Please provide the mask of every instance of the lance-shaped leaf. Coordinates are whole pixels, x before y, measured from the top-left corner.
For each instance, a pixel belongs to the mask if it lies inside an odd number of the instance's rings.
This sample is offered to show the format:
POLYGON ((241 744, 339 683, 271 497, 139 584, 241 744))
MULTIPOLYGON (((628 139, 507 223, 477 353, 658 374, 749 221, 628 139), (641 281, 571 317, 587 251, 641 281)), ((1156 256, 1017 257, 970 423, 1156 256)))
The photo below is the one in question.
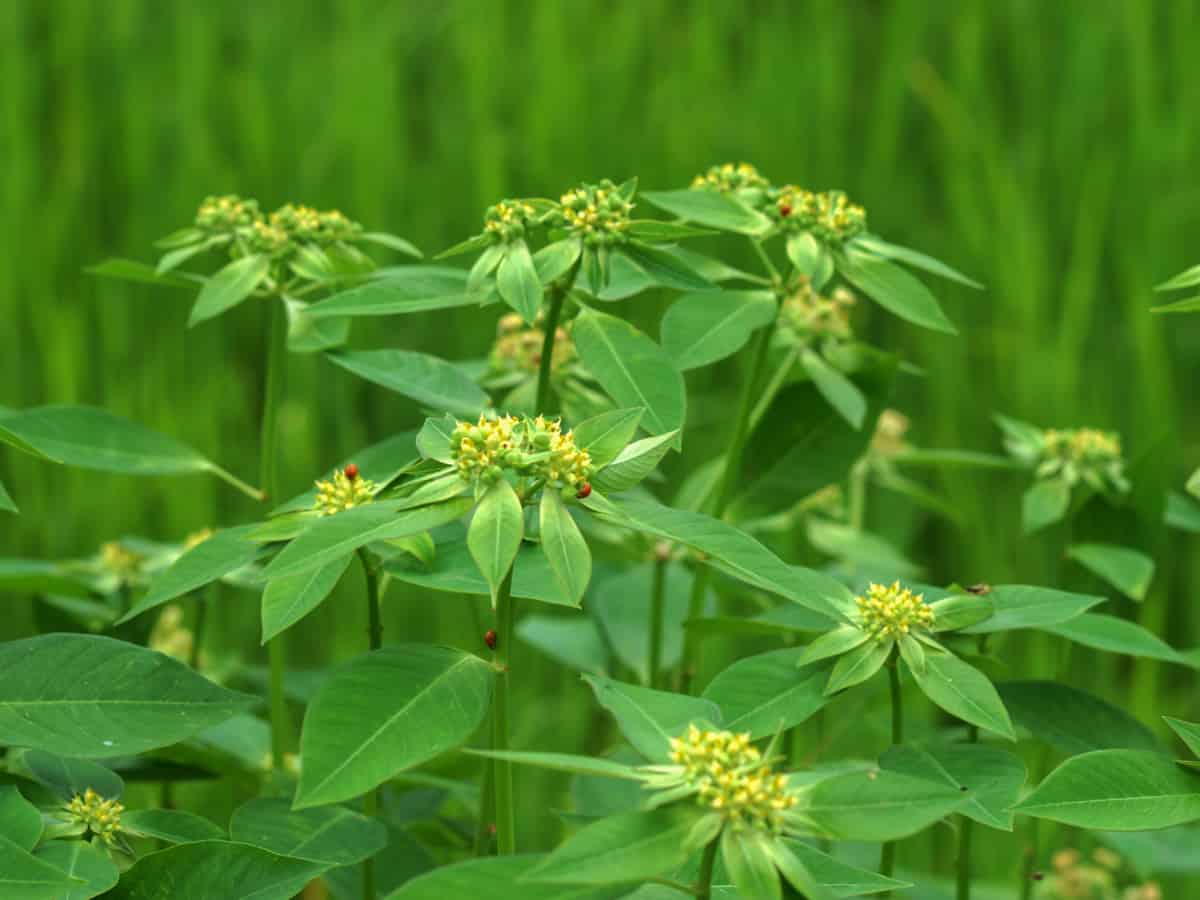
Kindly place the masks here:
POLYGON ((71 634, 52 634, 0 644, 0 743, 45 750, 66 756, 96 758, 130 755, 173 744, 238 713, 254 702, 253 698, 219 687, 171 657, 128 643, 98 636, 71 634))
POLYGON ((82 879, 71 875, 53 865, 50 861, 38 857, 0 833, 0 896, 13 900, 57 900, 65 895, 69 889, 83 884, 82 879))
POLYGON ((234 841, 260 847, 282 856, 334 866, 351 865, 372 857, 387 845, 387 831, 382 823, 342 807, 334 806, 293 811, 285 799, 263 797, 252 800, 237 809, 230 820, 230 835, 234 841))
POLYGON ((684 371, 708 365, 731 356, 746 344, 755 331, 769 324, 775 317, 778 305, 770 291, 718 291, 708 290, 684 295, 670 307, 661 322, 661 335, 663 348, 679 370, 684 371))
POLYGON ((849 378, 832 366, 818 353, 806 349, 801 352, 800 359, 802 366, 819 392, 847 423, 856 429, 861 429, 867 412, 867 400, 863 393, 849 378))
POLYGON ((715 677, 705 689, 702 696, 718 705, 724 720, 724 727, 733 732, 749 732, 755 740, 795 726, 805 721, 830 701, 823 690, 832 664, 797 665, 804 648, 785 648, 738 660, 715 677))
POLYGON ((710 700, 625 684, 598 676, 584 675, 584 680, 592 687, 598 702, 614 716, 622 733, 638 752, 651 761, 664 762, 668 760, 670 739, 678 737, 685 732, 689 724, 705 722, 715 725, 721 724, 721 713, 717 705, 710 700))
POLYGON ((1082 645, 1110 652, 1186 665, 1192 665, 1178 651, 1171 647, 1147 629, 1133 622, 1108 615, 1088 612, 1068 621, 1042 629, 1082 645))
POLYGON ((930 700, 948 712, 967 722, 996 733, 1011 740, 1016 739, 1008 713, 993 683, 981 672, 951 653, 938 651, 927 651, 925 655, 925 664, 922 670, 909 667, 917 684, 930 700))
POLYGON ((548 285, 568 274, 579 258, 582 251, 582 241, 577 237, 572 237, 554 242, 543 247, 533 255, 533 261, 539 279, 544 285, 548 285))
POLYGON ((883 769, 839 775, 822 780, 806 791, 798 810, 825 834, 833 839, 865 841, 890 841, 907 837, 920 831, 951 813, 960 810, 970 799, 970 794, 955 787, 883 769))
POLYGON ((840 656, 830 672, 824 690, 825 694, 831 695, 866 681, 882 669, 889 658, 894 645, 894 641, 873 639, 854 648, 840 656))
POLYGON ((117 884, 121 872, 109 855, 94 844, 84 841, 51 841, 37 850, 33 855, 40 861, 49 864, 74 880, 67 889, 47 895, 55 900, 86 900, 103 895, 117 884))
POLYGON ((592 486, 605 493, 619 493, 630 489, 641 483, 654 470, 665 455, 676 445, 679 431, 673 430, 662 434, 649 437, 629 444, 607 465, 592 478, 592 486))
POLYGON ((615 900, 628 894, 628 887, 593 886, 583 885, 570 887, 551 882, 541 883, 528 880, 527 874, 545 860, 545 855, 523 855, 476 858, 437 868, 407 882, 388 895, 386 900, 448 900, 452 898, 519 898, 523 900, 615 900))
POLYGON ((121 819, 122 829, 147 837, 151 837, 172 844, 181 844, 212 840, 225 840, 229 836, 225 830, 202 816, 182 810, 150 808, 123 812, 121 819))
POLYGON ((50 789, 66 800, 91 788, 105 798, 118 798, 123 794, 124 782, 117 774, 106 767, 91 760, 61 756, 40 750, 9 750, 8 761, 8 772, 26 777, 50 789))
POLYGON ((297 809, 334 803, 360 796, 396 775, 465 742, 481 722, 488 706, 493 682, 491 667, 480 658, 451 648, 421 644, 391 646, 359 657, 335 671, 321 687, 305 715, 301 741, 302 770, 295 803, 297 809))
POLYGON ((1166 291, 1177 290, 1200 285, 1200 265, 1196 265, 1180 273, 1166 281, 1156 286, 1155 290, 1160 291, 1166 291))
POLYGON ((18 513, 19 510, 2 482, 0 482, 0 511, 18 513))
POLYGON ((1116 831, 1154 830, 1200 820, 1200 774, 1179 766, 1169 757, 1143 751, 1127 750, 1101 750, 1072 757, 1064 762, 1015 808, 1016 812, 1083 828, 1116 831))
POLYGON ((179 288, 193 288, 205 282, 201 276, 171 272, 159 273, 155 267, 141 262, 120 258, 111 258, 84 270, 89 274, 101 277, 138 283, 179 288))
POLYGON ((926 745, 893 746, 880 758, 880 765, 886 769, 915 777, 927 779, 970 794, 970 798, 960 811, 964 815, 992 828, 1011 831, 1013 824, 1012 806, 1016 803, 1026 778, 1026 769, 1020 758, 1014 754, 997 747, 980 744, 952 744, 935 743, 926 745))
POLYGON ((646 411, 641 425, 655 435, 681 428, 685 418, 686 398, 683 377, 659 345, 624 320, 588 308, 575 319, 573 335, 579 354, 590 372, 617 404, 624 407, 643 407, 646 411))
POLYGON ((1061 520, 1066 516, 1070 503, 1070 488, 1065 482, 1058 479, 1040 479, 1026 490, 1022 497, 1022 529, 1027 534, 1031 534, 1061 520))
POLYGON ((612 462, 634 437, 645 411, 642 407, 606 411, 578 423, 571 430, 579 447, 587 450, 595 467, 602 468, 612 462))
POLYGON ((757 898, 761 900, 781 900, 782 889, 774 858, 769 848, 770 839, 755 829, 737 829, 727 828, 721 833, 720 848, 722 861, 734 887, 740 896, 757 898))
POLYGON ((1037 740, 1064 754, 1078 754, 1093 750, 1122 748, 1161 752, 1166 749, 1147 727, 1122 709, 1082 690, 1052 681, 1031 681, 1001 682, 997 689, 1014 722, 1037 740))
POLYGON ((465 417, 475 417, 488 403, 487 394, 467 375, 459 368, 435 356, 414 351, 392 350, 364 351, 327 353, 327 359, 366 380, 380 385, 412 399, 425 407, 446 410, 465 417))
POLYGON ((563 595, 573 605, 577 605, 582 599, 591 577, 591 555, 587 544, 558 491, 549 488, 543 491, 539 512, 541 547, 563 595))
MULTIPOLYGON (((1200 724, 1192 723, 1169 717, 1163 716, 1164 720, 1185 744, 1195 757, 1200 758, 1200 724)), ((1185 764, 1196 766, 1200 764, 1194 761, 1185 761, 1185 764)))
POLYGON ((751 235, 765 234, 772 226, 768 217, 727 194, 712 191, 684 189, 684 190, 643 192, 640 196, 658 208, 691 222, 716 229, 751 235))
POLYGON ((461 269, 438 266, 405 266, 387 270, 387 276, 378 278, 336 294, 309 307, 308 314, 314 318, 401 315, 467 306, 477 306, 484 300, 484 294, 468 292, 465 273, 461 269))
POLYGON ((0 836, 6 838, 25 850, 31 851, 37 844, 43 833, 43 821, 41 812, 20 793, 15 785, 0 785, 0 836))
POLYGON ((481 751, 467 749, 464 753, 488 758, 505 760, 520 764, 593 777, 635 781, 642 781, 643 777, 636 768, 607 759, 566 754, 517 751, 481 751))
POLYGON ((632 241, 619 246, 614 253, 614 259, 624 258, 632 262, 635 267, 645 273, 652 285, 684 291, 712 289, 714 286, 679 257, 662 248, 638 241, 632 241))
POLYGON ((524 521, 521 503, 512 487, 506 479, 500 478, 485 490, 476 508, 467 534, 467 543, 471 556, 487 584, 494 604, 500 587, 512 566, 523 539, 524 521))
POLYGON ((864 234, 854 239, 853 244, 879 256, 907 264, 930 273, 975 289, 983 289, 983 285, 936 259, 913 249, 889 243, 873 235, 864 234))
POLYGON ((1040 628, 1067 622, 1106 600, 1102 596, 1078 594, 1034 586, 1016 585, 994 586, 986 597, 996 610, 992 616, 963 629, 967 634, 987 634, 1025 628, 1040 628))
POLYGON ((384 232, 367 232, 356 235, 356 239, 379 245, 395 251, 418 259, 423 258, 422 252, 411 242, 396 235, 384 232))
POLYGON ((937 301, 924 284, 903 269, 884 259, 849 247, 844 253, 837 254, 835 258, 839 270, 846 279, 890 312, 910 322, 932 330, 957 335, 957 330, 945 315, 937 301))
POLYGON ((318 607, 333 590, 349 566, 352 556, 346 555, 318 568, 271 580, 263 592, 261 610, 262 632, 262 644, 266 643, 318 607))
POLYGON ((217 898, 244 898, 250 900, 290 900, 327 867, 318 863, 285 857, 242 843, 212 840, 179 845, 143 856, 122 876, 119 885, 105 897, 115 900, 213 900, 217 898))
POLYGON ((1155 570, 1154 560, 1148 555, 1132 548, 1113 545, 1092 543, 1071 545, 1066 552, 1068 556, 1133 600, 1140 602, 1144 600, 1155 570))
POLYGON ((208 473, 218 477, 259 500, 261 495, 191 448, 171 438, 97 408, 59 405, 32 408, 5 415, 0 430, 0 440, 59 463, 90 470, 132 475, 173 475, 208 473))
POLYGON ((270 268, 270 258, 262 254, 254 254, 230 262, 205 282, 190 314, 188 326, 191 327, 215 317, 246 300, 266 277, 270 268))
POLYGON ((956 594, 935 601, 929 604, 934 614, 934 631, 938 632, 959 630, 984 622, 993 616, 995 611, 994 601, 990 595, 956 594))
POLYGON ((502 299, 522 316, 526 322, 533 325, 542 304, 543 288, 528 247, 523 240, 518 240, 506 245, 506 251, 498 266, 496 277, 496 287, 502 299))

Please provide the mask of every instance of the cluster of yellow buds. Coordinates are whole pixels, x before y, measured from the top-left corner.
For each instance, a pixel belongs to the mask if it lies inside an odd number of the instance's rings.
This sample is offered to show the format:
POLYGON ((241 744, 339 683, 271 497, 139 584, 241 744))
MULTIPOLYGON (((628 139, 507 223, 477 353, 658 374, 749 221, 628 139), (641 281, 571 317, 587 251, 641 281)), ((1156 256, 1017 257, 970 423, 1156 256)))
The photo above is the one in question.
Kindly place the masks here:
POLYGON ((284 229, 276 225, 259 220, 252 224, 248 237, 249 246, 254 252, 269 253, 275 253, 287 247, 291 240, 289 233, 284 229))
POLYGON ((548 421, 539 415, 529 423, 532 443, 535 448, 541 448, 544 442, 549 453, 549 458, 539 464, 539 475, 550 485, 558 487, 577 488, 588 483, 593 473, 590 452, 577 446, 573 431, 562 432, 560 420, 548 421))
POLYGON ((784 814, 797 805, 797 795, 789 791, 787 776, 776 772, 751 743, 749 733, 736 734, 728 731, 702 730, 691 724, 684 736, 670 740, 670 761, 683 768, 682 781, 697 789, 698 802, 724 815, 731 826, 737 828, 746 826, 778 832, 782 829, 784 814))
POLYGON ((65 808, 72 822, 85 826, 90 833, 109 845, 114 844, 117 833, 121 830, 120 819, 124 806, 115 799, 106 800, 89 787, 82 795, 76 794, 65 808))
POLYGON ((536 214, 534 206, 526 201, 518 199, 507 199, 488 208, 485 213, 484 232, 492 236, 499 242, 507 242, 525 237, 526 230, 534 221, 536 214))
POLYGON ((915 594, 896 581, 889 586, 874 583, 870 584, 865 595, 854 598, 860 615, 860 627, 877 641, 897 639, 919 629, 931 629, 934 623, 934 611, 925 602, 922 594, 915 594))
POLYGON ((840 244, 862 233, 866 228, 866 214, 862 207, 849 201, 842 191, 814 192, 791 185, 778 189, 775 196, 775 210, 781 224, 788 230, 801 231, 810 231, 818 238, 827 243, 840 244))
POLYGON ((850 311, 856 302, 855 295, 846 288, 837 287, 828 298, 815 291, 808 276, 801 276, 796 289, 783 300, 780 309, 780 325, 800 340, 826 339, 847 340, 853 336, 849 318, 850 311))
POLYGON ((1057 852, 1052 859, 1053 872, 1039 883, 1034 896, 1039 900, 1163 900, 1162 888, 1154 881, 1129 885, 1130 877, 1122 877, 1123 862, 1118 854, 1106 848, 1097 848, 1088 860, 1077 850, 1067 849, 1057 852))
POLYGON ((712 190, 724 193, 758 190, 765 191, 769 186, 767 179, 760 174, 756 167, 748 163, 742 162, 736 164, 728 162, 723 164, 711 166, 705 173, 695 176, 691 184, 691 189, 712 190))
POLYGON ((510 415, 490 418, 482 414, 474 425, 459 421, 451 435, 451 449, 453 461, 461 476, 467 480, 481 479, 489 483, 501 478, 503 468, 516 465, 523 461, 523 456, 515 438, 516 430, 520 420, 510 415))
POLYGON ((1062 430, 1049 429, 1042 433, 1042 458, 1036 470, 1038 477, 1060 477, 1072 486, 1082 479, 1099 489, 1110 487, 1120 491, 1129 489, 1123 472, 1122 442, 1117 434, 1088 428, 1062 430))
POLYGON ((611 244, 625 240, 624 231, 630 221, 629 216, 634 204, 624 198, 619 188, 611 180, 605 179, 597 185, 583 184, 563 195, 560 200, 560 214, 563 226, 572 231, 582 235, 585 243, 590 245, 611 244))
MULTIPOLYGON (((544 331, 540 326, 540 321, 533 326, 527 326, 522 318, 517 313, 509 313, 502 317, 498 324, 496 341, 489 355, 489 363, 492 371, 498 373, 520 372, 525 373, 535 373, 539 370, 544 340, 544 331)), ((576 354, 574 344, 567 329, 560 326, 555 331, 551 368, 553 372, 558 372, 575 360, 576 354)))
POLYGON ((200 204, 195 221, 196 227, 217 232, 225 232, 249 226, 262 218, 257 201, 252 199, 244 199, 235 194, 217 196, 209 196, 200 204))
POLYGON ((318 492, 313 506, 321 516, 330 516, 371 502, 377 490, 377 485, 372 481, 360 477, 358 467, 353 463, 337 471, 331 479, 314 482, 318 492))
POLYGON ((910 419, 899 411, 892 409, 886 409, 881 412, 871 441, 870 450, 872 454, 878 457, 892 457, 910 448, 904 438, 910 427, 910 419))
POLYGON ((288 203, 271 213, 269 219, 269 226, 279 230, 296 240, 327 244, 354 237, 361 231, 361 226, 337 210, 319 211, 307 206, 288 203))
POLYGON ((141 555, 118 542, 107 542, 101 547, 100 562, 105 571, 121 583, 129 583, 134 581, 141 575, 144 559, 141 555))
POLYGON ((195 639, 193 631, 184 625, 184 613, 179 605, 171 604, 166 606, 156 620, 149 636, 147 644, 150 649, 183 661, 190 659, 195 639))
POLYGON ((481 415, 477 423, 458 422, 451 436, 451 450, 454 464, 464 479, 471 480, 478 478, 490 483, 500 478, 505 470, 543 480, 547 487, 582 489, 587 484, 593 472, 590 454, 576 445, 573 431, 563 432, 560 420, 548 420, 541 416, 519 419, 513 416, 493 418, 481 415))

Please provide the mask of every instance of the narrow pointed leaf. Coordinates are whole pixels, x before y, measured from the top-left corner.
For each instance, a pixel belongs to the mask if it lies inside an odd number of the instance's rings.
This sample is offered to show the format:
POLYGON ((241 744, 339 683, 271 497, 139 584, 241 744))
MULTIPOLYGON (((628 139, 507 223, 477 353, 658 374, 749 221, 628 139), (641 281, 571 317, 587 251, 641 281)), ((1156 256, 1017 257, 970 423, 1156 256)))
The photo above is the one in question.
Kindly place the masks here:
POLYGON ((402 315, 468 306, 478 306, 484 298, 484 294, 468 292, 465 272, 459 269, 439 266, 407 266, 391 270, 388 277, 377 279, 336 294, 309 307, 308 313, 312 318, 402 315))
POLYGON ((1164 720, 1185 744, 1195 757, 1200 758, 1200 724, 1192 723, 1169 717, 1163 716, 1164 720))
POLYGON ((766 839, 755 829, 738 830, 727 828, 722 832, 720 848, 722 861, 736 891, 743 897, 752 897, 758 900, 782 900, 782 888, 773 857, 766 847, 766 839))
POLYGON ((1147 727, 1124 710, 1086 691, 1052 681, 1011 681, 998 684, 997 689, 1014 722, 1035 739, 1065 754, 1077 754, 1100 749, 1133 749, 1165 753, 1165 748, 1147 727))
POLYGON ((1031 534, 1063 519, 1067 512, 1070 502, 1070 487, 1064 482, 1057 479, 1036 481, 1022 496, 1022 526, 1025 534, 1031 534))
POLYGON ((155 267, 137 261, 118 258, 111 258, 99 264, 89 267, 85 271, 89 274, 101 277, 138 283, 179 288, 194 288, 203 282, 202 277, 173 272, 158 273, 155 267))
POLYGON ((850 248, 846 253, 838 255, 836 259, 839 270, 847 280, 889 311, 903 319, 932 330, 953 335, 958 331, 945 315, 937 301, 924 284, 901 268, 876 256, 862 253, 850 248))
POLYGON ((591 554, 587 544, 558 491, 550 488, 543 491, 539 512, 541 547, 565 597, 575 604, 581 600, 591 578, 591 554))
POLYGON ((913 671, 914 678, 921 689, 935 704, 964 721, 996 733, 1010 740, 1016 739, 1008 713, 994 685, 984 674, 952 654, 944 652, 927 652, 925 658, 925 667, 923 672, 913 671))
POLYGON ((807 665, 822 660, 841 655, 858 647, 870 640, 869 635, 861 629, 852 625, 842 625, 821 635, 804 647, 796 662, 798 666, 807 665))
POLYGON ((328 353, 327 358, 340 367, 368 381, 380 385, 412 399, 425 407, 444 410, 465 417, 475 417, 488 403, 487 394, 459 368, 435 356, 414 351, 394 350, 365 351, 328 353))
POLYGON ((890 243, 871 235, 863 235, 854 240, 854 244, 880 256, 907 264, 933 274, 975 289, 982 290, 984 286, 978 282, 936 259, 918 251, 890 243))
POLYGON ((819 354, 807 349, 801 353, 800 362, 820 393, 829 403, 853 428, 858 429, 862 427, 867 411, 867 399, 853 382, 827 362, 819 354))
POLYGON ((0 482, 0 511, 18 513, 19 510, 2 482, 0 482))
POLYGON ((519 240, 507 246, 507 251, 499 264, 496 280, 496 285, 502 299, 522 316, 527 323, 533 324, 541 307, 543 295, 543 288, 529 250, 524 241, 519 240))
POLYGON ((660 323, 663 349, 681 372, 709 365, 732 355, 745 346, 755 331, 769 324, 776 315, 776 302, 770 291, 705 291, 685 294, 670 307, 660 323))
POLYGON ((1155 570, 1154 560, 1146 554, 1132 548, 1114 545, 1089 543, 1071 545, 1066 552, 1068 556, 1133 600, 1140 602, 1144 600, 1155 570))
POLYGON ((419 259, 423 257, 422 252, 412 243, 398 236, 383 232, 367 232, 358 235, 356 239, 376 244, 419 259))
POLYGON ((663 210, 691 222, 725 231, 754 235, 763 234, 771 228, 771 221, 764 215, 730 196, 713 191, 684 189, 686 190, 642 192, 641 197, 663 210))
POLYGON ((352 556, 347 555, 318 568, 271 580, 267 585, 262 596, 262 640, 264 644, 317 608, 333 590, 349 566, 352 556))
POLYGON ((266 277, 270 267, 270 258, 264 255, 256 254, 232 261, 216 273, 204 284, 190 314, 188 325, 191 327, 215 317, 246 300, 266 277))
POLYGON ((1110 652, 1186 665, 1191 665, 1178 651, 1171 647, 1147 629, 1133 622, 1113 616, 1089 612, 1066 622, 1042 629, 1082 645, 1110 652))
POLYGON ((634 781, 642 781, 642 777, 634 767, 622 764, 608 759, 565 754, 515 751, 480 751, 466 750, 468 754, 487 758, 507 760, 519 764, 566 772, 574 774, 634 781))
POLYGON ((717 705, 710 700, 625 684, 598 676, 584 675, 584 679, 592 688, 600 705, 611 712, 626 739, 646 758, 654 762, 666 762, 669 752, 669 740, 683 734, 691 723, 705 722, 716 725, 721 723, 721 714, 717 705))
POLYGON ((1170 291, 1200 285, 1200 265, 1196 265, 1182 272, 1154 288, 1159 291, 1170 291))
POLYGON ((1098 604, 1105 602, 1105 597, 1072 593, 1034 586, 1016 585, 994 586, 986 598, 990 600, 995 610, 992 616, 963 629, 967 634, 987 634, 1025 628, 1039 628, 1066 622, 1079 616, 1098 604))
POLYGON ((655 435, 629 444, 607 465, 595 474, 591 482, 594 488, 606 494, 620 493, 638 485, 656 469, 659 463, 677 443, 678 431, 673 430, 660 435, 655 435))
POLYGON ((811 788, 800 810, 805 817, 812 819, 825 835, 838 840, 883 841, 897 840, 915 834, 965 805, 970 798, 959 789, 883 769, 834 776, 821 781, 811 788))
POLYGON ((621 246, 617 255, 622 255, 632 260, 635 265, 648 275, 652 282, 658 286, 684 291, 712 289, 714 286, 698 273, 694 271, 680 258, 659 247, 636 241, 632 241, 621 246))
POLYGON ((467 535, 467 544, 473 559, 488 585, 494 603, 499 589, 510 569, 522 543, 524 522, 520 500, 507 480, 500 478, 485 491, 476 507, 467 535))
POLYGON ((533 261, 539 280, 545 285, 549 285, 566 275, 576 263, 582 251, 582 242, 577 238, 571 237, 546 245, 533 255, 533 261))
POLYGON ((754 740, 797 726, 807 720, 829 702, 824 689, 831 667, 830 663, 799 666, 804 648, 786 648, 740 659, 715 676, 701 695, 719 706, 726 729, 736 732, 750 732, 754 740))
POLYGON ((263 797, 252 800, 237 809, 230 820, 230 835, 234 841, 259 847, 285 857, 300 859, 331 866, 351 865, 372 857, 387 845, 387 831, 382 823, 342 807, 334 806, 293 811, 285 799, 263 797))
POLYGON ((168 809, 143 809, 123 812, 121 819, 122 828, 147 837, 151 837, 172 844, 180 844, 211 840, 224 840, 229 837, 225 830, 202 816, 182 810, 168 809))
POLYGON ((577 445, 587 450, 595 467, 602 468, 612 462, 634 437, 645 411, 644 406, 607 411, 578 423, 572 429, 577 445))
POLYGON ((830 674, 825 689, 825 694, 830 695, 866 681, 877 673, 887 661, 893 648, 893 642, 872 640, 847 652, 839 657, 830 674))

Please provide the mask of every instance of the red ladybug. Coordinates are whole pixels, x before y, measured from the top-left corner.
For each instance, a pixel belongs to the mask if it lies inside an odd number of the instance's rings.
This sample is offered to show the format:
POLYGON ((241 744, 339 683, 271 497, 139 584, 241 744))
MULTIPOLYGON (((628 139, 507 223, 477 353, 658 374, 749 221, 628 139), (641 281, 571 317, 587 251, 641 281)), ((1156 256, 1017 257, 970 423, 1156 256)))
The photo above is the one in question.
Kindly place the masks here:
POLYGON ((577 492, 576 497, 581 500, 586 498, 591 495, 592 489, 590 483, 584 482, 577 492))
POLYGON ((357 465, 353 463, 345 466, 344 473, 347 478, 352 481, 358 478, 359 473, 359 469, 357 465))
POLYGON ((791 215, 792 209, 791 205, 785 204, 779 205, 779 212, 780 216, 785 218, 791 215))
POLYGON ((490 649, 495 650, 497 643, 497 634, 495 630, 488 630, 484 636, 485 643, 490 649))

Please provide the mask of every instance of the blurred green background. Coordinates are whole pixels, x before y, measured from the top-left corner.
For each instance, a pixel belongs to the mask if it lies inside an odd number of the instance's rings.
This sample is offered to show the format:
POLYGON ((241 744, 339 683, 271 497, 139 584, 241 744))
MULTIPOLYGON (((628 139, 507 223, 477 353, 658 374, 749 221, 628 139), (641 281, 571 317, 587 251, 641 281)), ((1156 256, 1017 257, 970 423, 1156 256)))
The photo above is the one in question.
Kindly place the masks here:
MULTIPOLYGON (((920 445, 999 450, 993 410, 1045 425, 1115 428, 1158 479, 1179 486, 1200 457, 1193 385, 1200 348, 1200 319, 1153 317, 1151 286, 1200 258, 1200 80, 1194 76, 1200 8, 1196 2, 726 2, 554 0, 383 3, 376 0, 168 3, 151 0, 11 0, 0 5, 0 322, 0 404, 19 407, 55 401, 98 404, 178 437, 253 481, 265 311, 252 305, 186 332, 187 294, 91 279, 82 269, 110 255, 153 259, 152 240, 188 222, 206 193, 241 192, 271 208, 287 200, 340 208, 369 228, 394 231, 433 252, 477 231, 484 206, 505 195, 555 195, 578 180, 639 175, 644 188, 676 188, 715 161, 748 159, 776 181, 844 189, 867 206, 873 231, 947 260, 989 285, 985 294, 937 286, 960 338, 933 335, 877 313, 870 337, 925 369, 898 397, 920 445)), ((75 473, 4 453, 0 473, 24 512, 0 521, 0 556, 81 556, 122 533, 174 540, 200 527, 248 520, 260 511, 213 479, 137 480, 75 473)), ((908 552, 938 581, 1046 581, 1056 568, 1037 541, 1018 537, 1019 479, 963 473, 938 482, 963 514, 965 528, 923 518, 902 523, 908 552)), ((288 373, 283 470, 291 494, 339 457, 418 422, 416 407, 312 357, 292 357, 288 373)), ((589 697, 573 676, 529 654, 528 702, 538 707, 519 718, 516 745, 570 746, 588 717, 589 697)), ((448 315, 359 322, 354 345, 415 347, 458 360, 483 355, 494 317, 462 310, 448 315)), ((1180 647, 1200 645, 1200 619, 1191 600, 1200 576, 1189 543, 1178 537, 1159 558, 1159 578, 1141 618, 1180 647)), ((482 646, 462 600, 396 589, 388 596, 387 635, 482 646)), ((349 657, 365 641, 354 584, 289 634, 290 654, 310 664, 349 657)), ((676 473, 711 454, 736 385, 736 363, 690 380, 695 437, 676 473)), ((1145 668, 1133 673, 1139 716, 1154 725, 1158 712, 1200 718, 1194 676, 1145 668)), ((228 649, 258 655, 257 609, 233 594, 215 612, 228 649)), ((528 815, 563 804, 560 779, 531 775, 522 802, 528 815)), ((647 297, 620 308, 653 333, 666 298, 647 297)), ((3 634, 29 633, 27 602, 9 602, 3 634)), ((872 521, 887 529, 889 497, 872 498, 872 521)), ((1117 681, 1100 691, 1127 697, 1117 681)))

